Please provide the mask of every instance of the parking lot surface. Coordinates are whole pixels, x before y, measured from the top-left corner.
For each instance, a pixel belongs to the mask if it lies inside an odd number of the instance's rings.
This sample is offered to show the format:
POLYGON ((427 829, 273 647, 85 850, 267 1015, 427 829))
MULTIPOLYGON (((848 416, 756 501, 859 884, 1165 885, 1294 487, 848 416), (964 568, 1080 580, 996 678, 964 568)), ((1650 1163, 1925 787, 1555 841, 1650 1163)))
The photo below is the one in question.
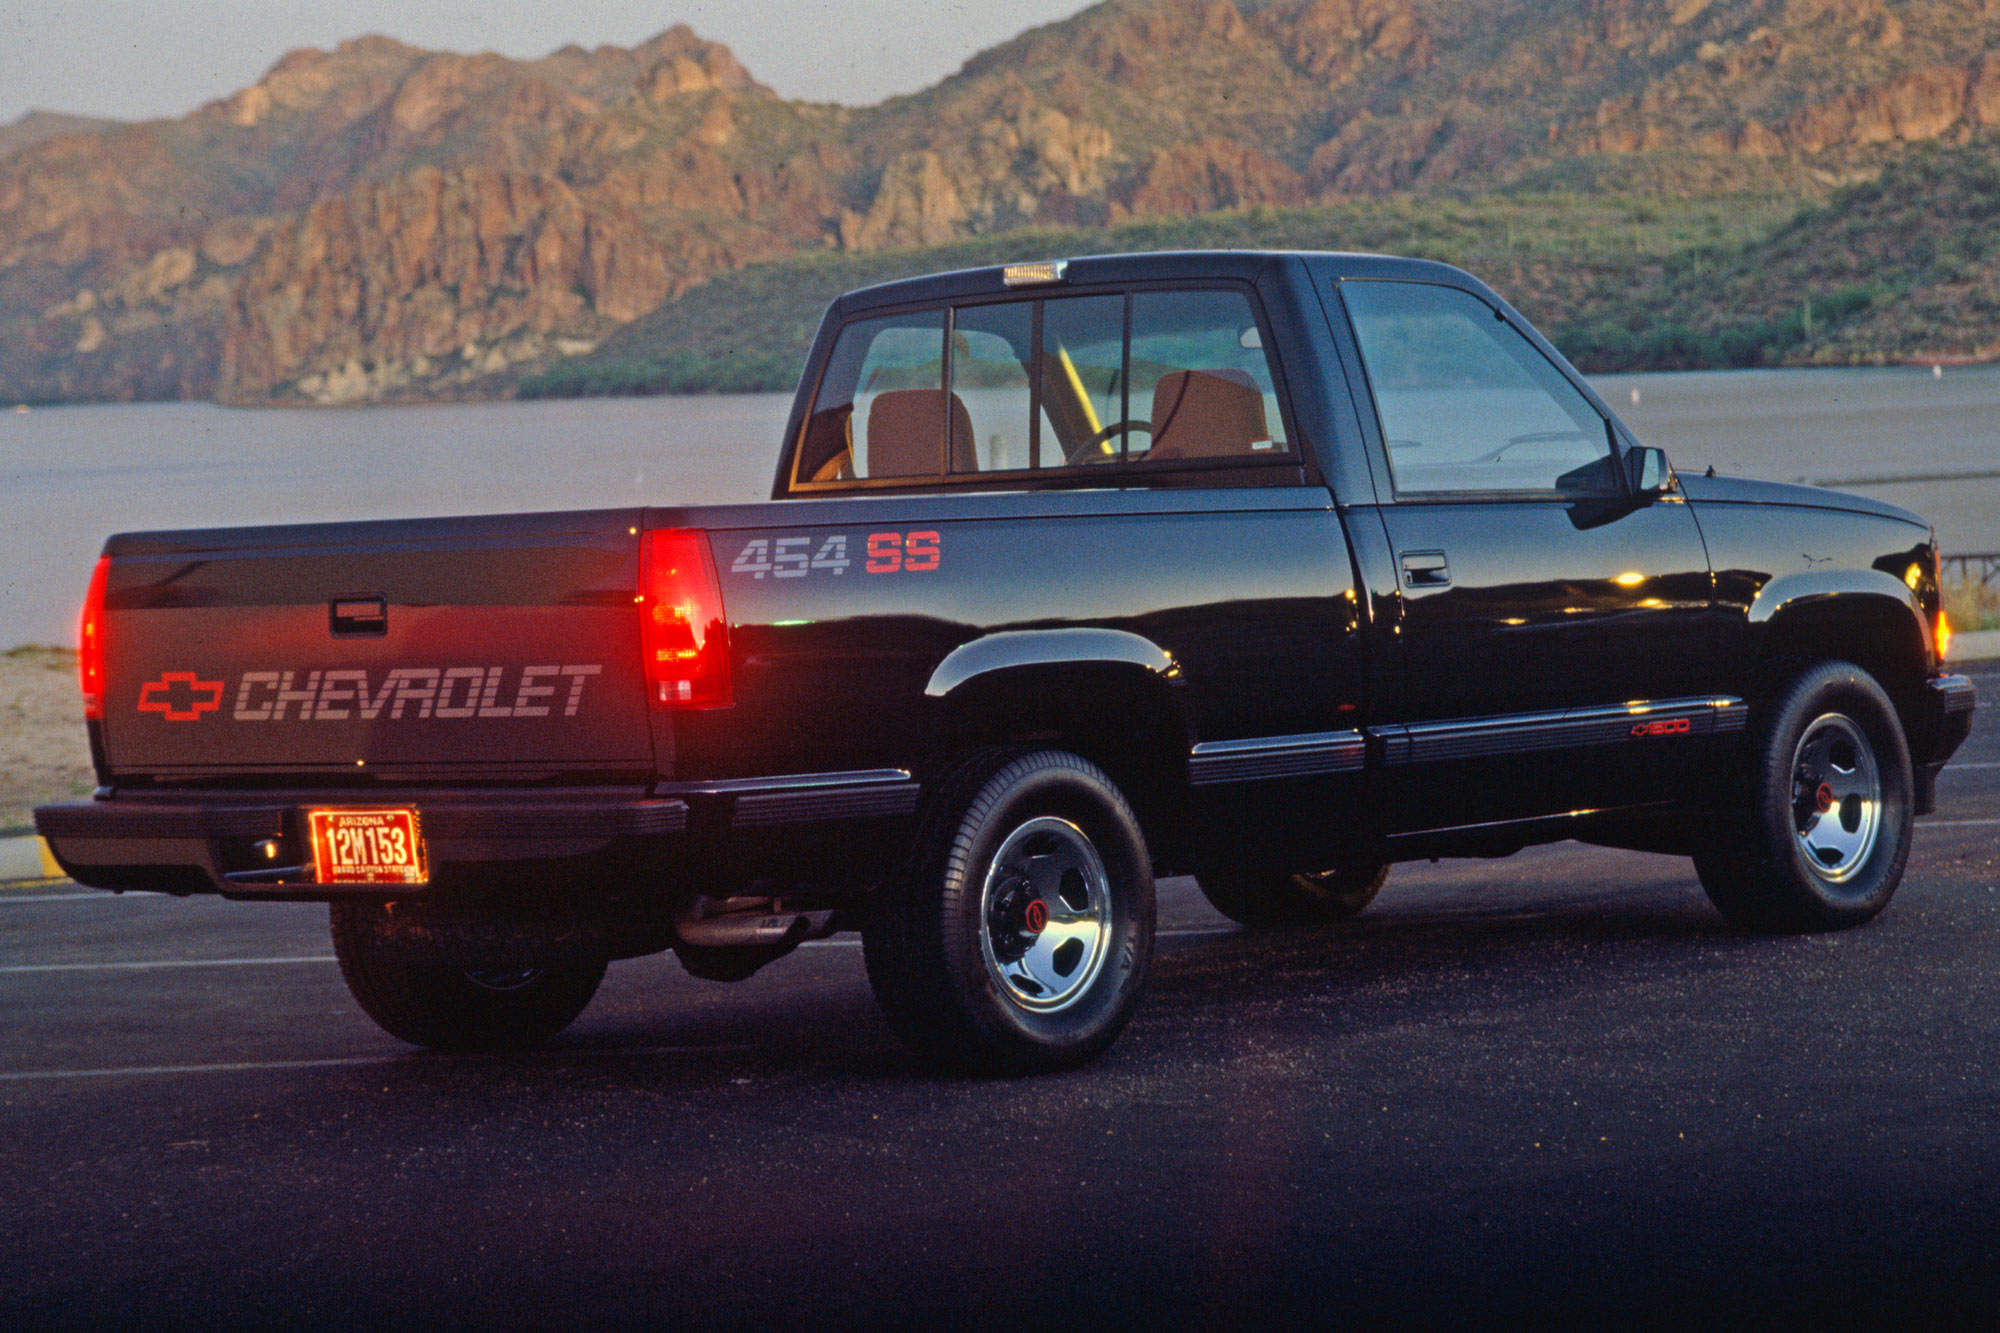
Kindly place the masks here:
MULTIPOLYGON (((328 947, 324 907, 106 896, 58 883, 0 893, 0 1327, 333 1325, 952 1324, 986 1327, 1436 1323, 1992 1325, 2000 1318, 2000 744, 1987 724, 1948 770, 1897 899, 1875 924, 1842 934, 1772 939, 1734 934, 1706 902, 1686 861, 1565 845, 1498 860, 1399 866, 1370 912, 1348 926, 1286 935, 1242 932, 1209 910, 1190 880, 1162 884, 1162 948, 1137 1019, 1107 1057, 1077 1073, 1018 1082, 931 1079, 912 1068, 875 1012, 853 937, 813 945, 735 987, 693 980, 669 956, 615 963, 599 998, 555 1049, 526 1056, 446 1057, 415 1051, 378 1032, 349 1001, 328 947)), ((1981 674, 1982 699, 2000 699, 2000 674, 1981 674)))

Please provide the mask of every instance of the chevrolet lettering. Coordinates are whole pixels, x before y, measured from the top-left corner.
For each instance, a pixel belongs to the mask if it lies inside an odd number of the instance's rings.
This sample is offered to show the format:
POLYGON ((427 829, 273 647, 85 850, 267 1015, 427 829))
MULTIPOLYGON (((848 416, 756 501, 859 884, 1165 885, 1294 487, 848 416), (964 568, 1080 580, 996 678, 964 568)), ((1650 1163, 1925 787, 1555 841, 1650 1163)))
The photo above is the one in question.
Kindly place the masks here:
POLYGON ((36 824, 69 875, 94 888, 328 902, 334 949, 356 1001, 391 1034, 438 1049, 520 1047, 552 1040, 589 1002, 611 960, 671 950, 698 977, 740 981, 811 939, 858 930, 871 987, 897 1035, 926 1065, 1019 1074, 1075 1066, 1107 1048, 1133 1013, 1152 958, 1155 877, 1190 874, 1219 911, 1253 929, 1308 928, 1362 912, 1397 862, 1575 840, 1686 857, 1718 910, 1743 931, 1794 932, 1860 926, 1890 902, 1941 771, 1971 728, 1974 685, 1948 668, 1935 534, 1921 517, 1874 499, 1729 477, 1678 475, 1500 295, 1454 267, 1371 255, 1215 252, 1041 260, 891 283, 835 300, 808 354, 766 503, 621 509, 113 535, 89 578, 79 642, 85 716, 100 787, 93 799, 39 809, 36 824))
POLYGON ((603 674, 603 664, 504 666, 405 667, 372 673, 364 669, 253 671, 242 673, 234 686, 232 719, 237 722, 386 720, 464 719, 576 717, 582 708, 586 682, 603 674))

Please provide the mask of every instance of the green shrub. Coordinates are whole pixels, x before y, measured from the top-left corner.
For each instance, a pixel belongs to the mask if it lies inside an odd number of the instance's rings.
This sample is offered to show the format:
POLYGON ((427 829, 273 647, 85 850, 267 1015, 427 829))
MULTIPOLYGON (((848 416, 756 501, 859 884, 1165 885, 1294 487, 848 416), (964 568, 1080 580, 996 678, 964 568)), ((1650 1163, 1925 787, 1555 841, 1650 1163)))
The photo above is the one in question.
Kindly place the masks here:
POLYGON ((1947 581, 1942 589, 1945 610, 1954 631, 1969 632, 2000 629, 2000 589, 1981 584, 1975 580, 1947 581))
POLYGON ((779 354, 755 352, 709 356, 688 352, 672 352, 656 358, 602 362, 583 357, 566 359, 525 378, 518 384, 517 395, 525 399, 673 394, 781 392, 792 389, 800 370, 795 358, 779 354))

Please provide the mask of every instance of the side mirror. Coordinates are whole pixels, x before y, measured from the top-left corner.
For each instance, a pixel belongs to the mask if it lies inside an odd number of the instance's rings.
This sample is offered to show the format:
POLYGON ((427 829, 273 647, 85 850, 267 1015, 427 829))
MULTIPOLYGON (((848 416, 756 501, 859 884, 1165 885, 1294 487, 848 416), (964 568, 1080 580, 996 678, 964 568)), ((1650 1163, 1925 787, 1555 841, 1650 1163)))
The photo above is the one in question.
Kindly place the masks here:
POLYGON ((1678 491, 1678 482, 1663 450, 1644 446, 1629 450, 1626 457, 1634 494, 1645 497, 1657 497, 1678 491))

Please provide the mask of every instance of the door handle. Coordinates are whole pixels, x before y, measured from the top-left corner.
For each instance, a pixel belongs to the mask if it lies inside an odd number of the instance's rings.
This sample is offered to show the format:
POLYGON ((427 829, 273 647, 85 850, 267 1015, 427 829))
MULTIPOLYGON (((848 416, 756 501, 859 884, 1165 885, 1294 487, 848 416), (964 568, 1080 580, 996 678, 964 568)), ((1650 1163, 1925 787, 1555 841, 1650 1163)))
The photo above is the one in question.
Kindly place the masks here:
POLYGON ((1439 551, 1406 552, 1401 558, 1404 586, 1411 588, 1433 588, 1450 586, 1451 580, 1446 553, 1439 551))

